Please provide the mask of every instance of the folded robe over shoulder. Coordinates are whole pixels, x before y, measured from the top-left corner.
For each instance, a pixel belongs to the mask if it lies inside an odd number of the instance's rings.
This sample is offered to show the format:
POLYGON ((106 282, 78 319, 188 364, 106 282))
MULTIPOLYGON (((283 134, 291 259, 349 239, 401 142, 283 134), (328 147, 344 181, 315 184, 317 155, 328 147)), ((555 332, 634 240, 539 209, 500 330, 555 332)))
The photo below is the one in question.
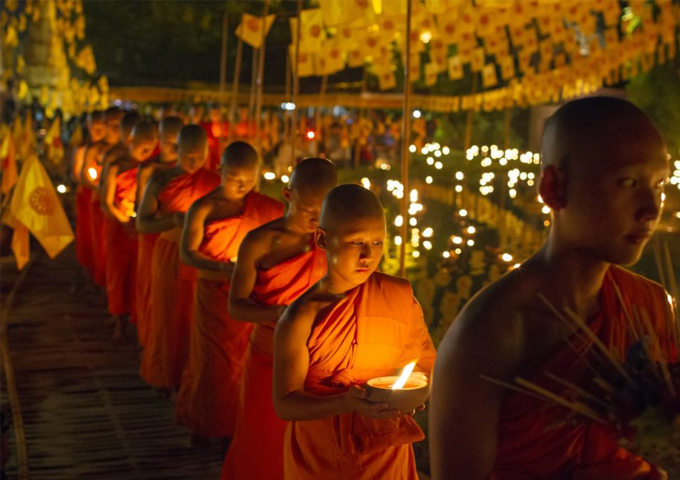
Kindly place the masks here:
MULTIPOLYGON (((195 286, 197 275, 195 269, 180 263, 178 243, 182 228, 177 227, 169 231, 162 233, 155 243, 152 258, 151 290, 153 311, 147 326, 146 344, 143 352, 140 372, 143 379, 148 383, 158 388, 175 388, 179 387, 183 370, 188 355, 190 327, 193 314, 193 303, 195 286)), ((185 213, 194 201, 216 188, 220 183, 220 176, 201 168, 192 174, 185 173, 173 178, 162 190, 157 197, 160 212, 167 215, 179 212, 185 213)))
MULTIPOLYGON (((129 232, 120 222, 113 218, 106 218, 106 287, 109 313, 113 315, 126 315, 134 312, 135 282, 137 255, 137 235, 129 232)), ((114 197, 114 203, 120 209, 129 214, 134 211, 134 203, 137 186, 136 178, 137 174, 137 167, 125 171, 117 175, 114 197)), ((135 323, 136 315, 131 315, 130 322, 135 323)))
MULTIPOLYGON (((209 437, 233 437, 238 404, 238 399, 246 349, 253 324, 234 320, 228 315, 229 278, 218 272, 199 271, 194 309, 189 356, 183 375, 175 412, 176 421, 189 427, 194 434, 209 437)), ((199 248, 200 252, 217 261, 228 262, 237 256, 240 244, 249 231, 282 216, 284 207, 280 202, 256 192, 252 192, 247 195, 241 215, 208 222, 205 226, 203 241, 199 248)))
MULTIPOLYGON (((273 368, 273 335, 276 324, 272 323, 255 325, 247 351, 241 386, 238 413, 234 438, 227 453, 221 476, 221 480, 283 480, 283 446, 286 423, 278 418, 274 410, 272 398, 273 368)), ((288 305, 323 277, 326 272, 326 253, 313 245, 309 251, 290 258, 266 270, 259 270, 251 298, 257 302, 268 305, 288 305)))
MULTIPOLYGON (((316 320, 307 343, 310 360, 304 390, 319 395, 334 395, 345 392, 350 387, 380 376, 394 375, 397 370, 417 359, 417 368, 429 374, 434 364, 436 353, 423 318, 421 307, 414 298, 410 283, 406 280, 375 272, 366 282, 347 293, 324 318, 316 320)), ((336 479, 370 480, 417 479, 415 460, 411 443, 424 440, 424 434, 410 415, 387 419, 372 419, 356 413, 338 415, 320 420, 290 422, 286 431, 284 456, 285 478, 289 480, 336 479)))
MULTIPOLYGON (((630 480, 649 480, 659 478, 657 470, 642 459, 619 446, 616 433, 601 424, 574 421, 571 411, 552 403, 518 393, 507 395, 501 407, 497 456, 492 480, 599 480, 603 479, 630 480)), ((660 285, 613 265, 606 274, 601 296, 602 311, 588 323, 590 328, 615 355, 623 355, 632 342, 622 306, 615 293, 614 284, 619 286, 627 311, 633 316, 633 305, 639 312, 646 309, 654 325, 668 359, 677 359, 677 352, 672 349, 671 335, 665 322, 668 305, 664 290, 660 285)), ((573 338, 546 361, 530 380, 540 386, 566 398, 574 398, 574 391, 547 377, 548 372, 582 386, 590 385, 593 375, 584 363, 583 358, 592 347, 592 342, 581 332, 579 339, 573 338), (578 346, 578 353, 573 347, 578 346)))
POLYGON ((76 193, 76 216, 75 245, 76 257, 81 266, 88 270, 91 276, 93 276, 93 251, 91 229, 91 213, 92 191, 84 186, 78 186, 76 193))

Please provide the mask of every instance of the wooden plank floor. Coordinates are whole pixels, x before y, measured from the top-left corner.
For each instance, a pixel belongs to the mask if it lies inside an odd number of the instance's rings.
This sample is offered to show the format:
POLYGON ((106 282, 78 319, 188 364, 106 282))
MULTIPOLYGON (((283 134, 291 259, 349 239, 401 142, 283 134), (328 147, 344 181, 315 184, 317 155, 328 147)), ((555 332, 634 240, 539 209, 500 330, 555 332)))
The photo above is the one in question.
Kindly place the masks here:
MULTIPOLYGON (((18 292, 10 314, 9 341, 26 430, 31 480, 164 479, 218 479, 223 456, 220 452, 200 450, 191 446, 188 430, 173 424, 173 404, 145 384, 138 375, 140 353, 133 339, 119 345, 111 343, 112 327, 108 322, 103 291, 86 289, 71 246, 54 261, 43 255, 33 267, 18 292)), ((11 265, 3 262, 0 281, 4 298, 18 276, 11 265)))

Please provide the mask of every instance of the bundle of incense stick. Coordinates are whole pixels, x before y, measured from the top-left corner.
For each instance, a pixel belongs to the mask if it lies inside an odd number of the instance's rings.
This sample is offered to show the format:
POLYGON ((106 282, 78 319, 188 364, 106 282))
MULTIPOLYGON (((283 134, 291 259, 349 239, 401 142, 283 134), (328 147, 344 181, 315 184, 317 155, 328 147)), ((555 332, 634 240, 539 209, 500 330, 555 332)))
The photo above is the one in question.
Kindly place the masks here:
POLYGON ((680 362, 677 357, 680 350, 680 329, 675 301, 680 298, 668 247, 657 242, 654 249, 662 283, 668 293, 665 329, 669 338, 662 342, 646 309, 634 305, 629 309, 624 302, 619 287, 614 283, 614 290, 625 317, 632 344, 621 358, 609 349, 581 318, 568 308, 561 312, 546 298, 539 294, 540 298, 558 319, 568 326, 573 335, 570 342, 575 350, 582 351, 586 341, 590 359, 582 358, 593 375, 592 388, 580 386, 547 372, 548 377, 561 387, 562 395, 522 378, 515 378, 514 384, 484 376, 484 379, 512 390, 543 399, 569 409, 584 421, 609 424, 619 433, 621 444, 667 472, 670 479, 680 479, 680 362))

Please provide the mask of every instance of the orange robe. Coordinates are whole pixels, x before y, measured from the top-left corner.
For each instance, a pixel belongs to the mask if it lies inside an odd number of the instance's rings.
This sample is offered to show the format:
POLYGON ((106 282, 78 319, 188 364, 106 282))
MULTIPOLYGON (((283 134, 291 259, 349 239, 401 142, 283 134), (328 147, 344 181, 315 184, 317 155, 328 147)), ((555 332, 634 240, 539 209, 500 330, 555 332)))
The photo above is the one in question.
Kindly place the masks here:
POLYGON ((138 236, 138 244, 135 300, 136 306, 137 328, 137 336, 139 344, 145 346, 148 332, 148 326, 152 312, 151 283, 151 267, 153 251, 156 241, 160 234, 140 234, 138 236))
MULTIPOLYGON (((317 395, 335 395, 346 392, 352 385, 362 384, 374 377, 391 375, 410 362, 418 358, 418 368, 429 374, 434 364, 436 353, 426 326, 421 308, 414 297, 410 283, 406 280, 376 272, 363 284, 348 292, 325 317, 315 322, 307 343, 310 361, 304 390, 317 395)), ((389 419, 372 419, 356 413, 348 413, 317 420, 290 422, 286 431, 284 455, 285 478, 291 480, 336 479, 369 480, 418 480, 412 443, 423 440, 425 435, 410 415, 389 419)))
MULTIPOLYGON (((127 315, 134 313, 135 281, 137 254, 137 235, 131 232, 116 219, 107 217, 105 221, 106 225, 106 287, 109 313, 113 315, 127 315)), ((117 175, 114 198, 115 205, 120 209, 129 213, 133 212, 137 185, 136 179, 137 166, 117 175)), ((134 323, 136 315, 131 315, 130 321, 134 323)))
POLYGON ((91 276, 93 274, 93 251, 91 229, 91 222, 92 222, 90 205, 92 202, 92 191, 86 187, 78 186, 76 193, 76 218, 75 241, 75 247, 76 257, 81 266, 87 269, 91 276))
MULTIPOLYGON (((283 446, 286 423, 278 418, 274 410, 272 398, 273 368, 273 337, 276 324, 256 324, 248 346, 240 393, 239 406, 234 437, 226 456, 221 475, 221 480, 283 480, 283 446)), ((266 270, 259 270, 251 299, 266 305, 288 305, 323 277, 326 271, 325 252, 312 245, 310 251, 292 257, 266 270)))
MULTIPOLYGON (((650 480, 659 478, 656 469, 642 459, 619 446, 616 433, 606 426, 583 421, 573 421, 571 411, 550 402, 513 392, 505 398, 501 408, 497 457, 492 480, 598 480, 602 479, 631 480, 650 480)), ((632 342, 621 305, 616 296, 613 285, 614 281, 621 290, 628 312, 632 315, 632 304, 641 312, 641 307, 647 310, 661 339, 669 339, 670 333, 664 331, 665 312, 668 305, 665 293, 658 284, 613 265, 606 275, 601 294, 602 311, 588 325, 611 351, 625 352, 632 342)), ((585 387, 594 376, 583 362, 583 357, 593 345, 582 332, 582 342, 575 339, 556 351, 529 380, 566 398, 574 398, 573 390, 566 388, 545 375, 549 373, 585 387), (578 346, 579 352, 574 351, 573 346, 578 346)), ((677 357, 668 340, 662 345, 670 360, 677 357)))
MULTIPOLYGON (((176 421, 189 427, 194 434, 206 437, 233 437, 238 404, 238 396, 246 349, 253 324, 232 319, 228 313, 229 278, 220 272, 199 270, 194 309, 189 356, 183 375, 175 412, 176 421)), ((258 192, 252 192, 246 197, 242 215, 206 222, 203 242, 200 247, 200 253, 218 261, 228 262, 237 256, 240 244, 249 231, 283 215, 283 204, 258 192)))
MULTIPOLYGON (((140 372, 143 379, 149 384, 159 388, 179 388, 182 373, 188 355, 190 327, 193 314, 193 301, 197 273, 195 269, 180 263, 178 242, 181 234, 181 227, 176 227, 161 234, 156 241, 152 254, 151 279, 152 313, 147 326, 146 344, 143 352, 140 372)), ((217 174, 201 169, 192 174, 182 174, 171 180, 158 195, 159 210, 166 215, 178 212, 186 212, 195 200, 205 195, 219 186, 220 178, 217 174)))
MULTIPOLYGON (((106 279, 106 244, 103 240, 106 235, 106 227, 104 214, 101 209, 99 192, 95 190, 91 190, 91 201, 90 206, 91 228, 90 230, 93 260, 93 279, 96 284, 101 287, 105 285, 106 279)), ((93 167, 97 172, 97 177, 94 183, 98 186, 102 171, 102 165, 94 163, 93 167)))

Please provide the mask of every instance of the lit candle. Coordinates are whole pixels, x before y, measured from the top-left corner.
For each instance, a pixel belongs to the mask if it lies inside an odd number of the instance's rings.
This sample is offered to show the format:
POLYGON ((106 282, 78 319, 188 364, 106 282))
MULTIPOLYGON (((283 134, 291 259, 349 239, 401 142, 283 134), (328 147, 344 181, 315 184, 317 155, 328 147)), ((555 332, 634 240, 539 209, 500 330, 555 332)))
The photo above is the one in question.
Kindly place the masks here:
POLYGON ((392 390, 398 390, 403 388, 414 369, 417 361, 415 360, 405 366, 401 374, 396 382, 391 386, 392 390))

